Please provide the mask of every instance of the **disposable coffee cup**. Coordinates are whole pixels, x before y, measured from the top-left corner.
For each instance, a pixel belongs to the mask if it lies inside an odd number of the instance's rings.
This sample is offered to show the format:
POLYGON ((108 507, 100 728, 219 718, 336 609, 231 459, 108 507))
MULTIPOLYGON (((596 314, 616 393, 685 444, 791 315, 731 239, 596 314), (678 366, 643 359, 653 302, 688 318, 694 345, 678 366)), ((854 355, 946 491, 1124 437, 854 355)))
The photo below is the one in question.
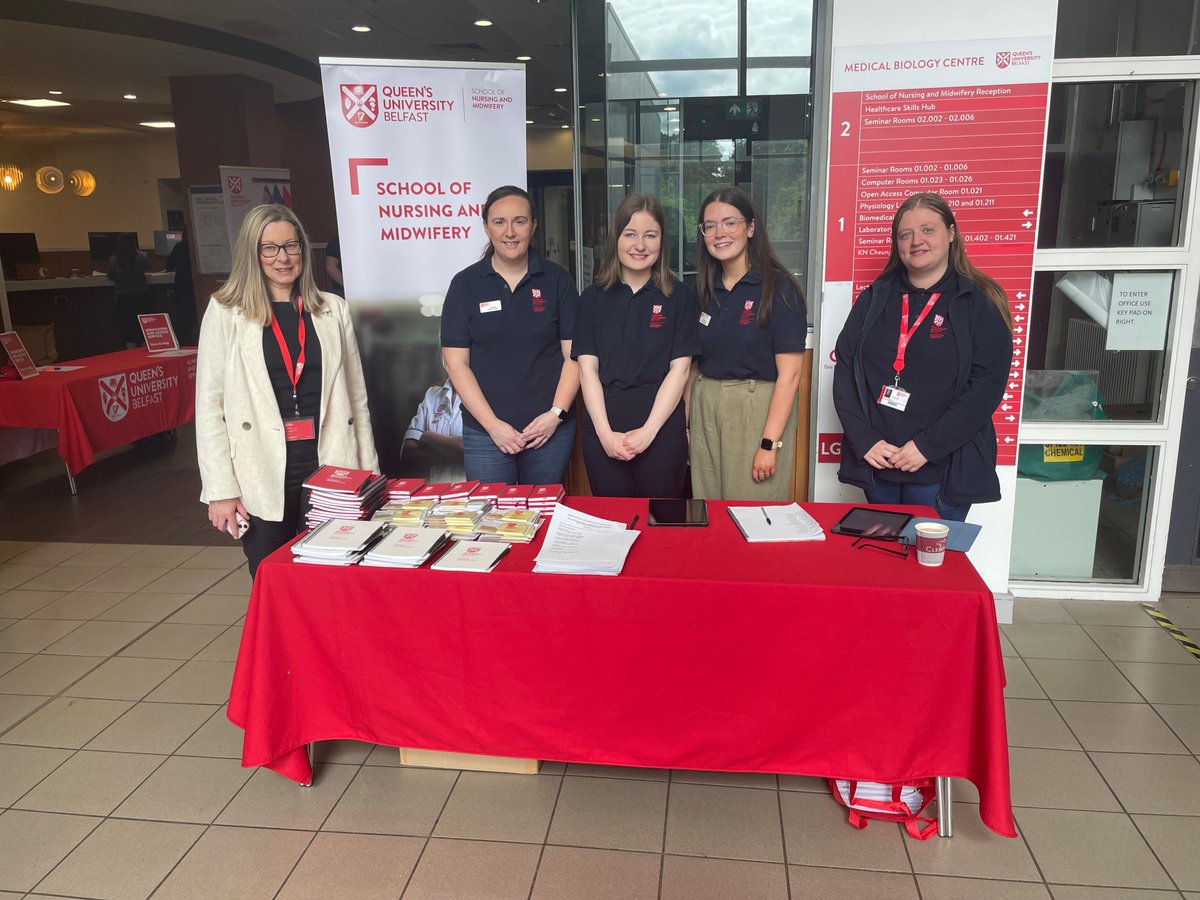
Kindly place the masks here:
POLYGON ((925 522, 915 525, 915 541, 918 561, 921 565, 933 567, 943 565, 949 530, 948 526, 940 523, 925 522))

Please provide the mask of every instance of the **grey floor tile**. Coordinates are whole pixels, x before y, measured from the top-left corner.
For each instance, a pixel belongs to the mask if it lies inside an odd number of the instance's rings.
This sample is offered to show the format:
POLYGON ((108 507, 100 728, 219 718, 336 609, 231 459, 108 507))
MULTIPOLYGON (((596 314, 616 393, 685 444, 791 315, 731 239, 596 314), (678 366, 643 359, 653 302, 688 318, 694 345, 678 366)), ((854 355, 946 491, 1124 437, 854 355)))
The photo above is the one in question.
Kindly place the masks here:
POLYGON ((14 804, 15 808, 52 812, 102 816, 108 815, 163 762, 164 757, 129 753, 103 753, 80 751, 66 761, 14 804))
POLYGON ((10 563, 35 565, 56 566, 88 549, 93 545, 84 543, 49 542, 40 544, 6 560, 10 563))
POLYGON ((171 754, 186 740, 191 737, 214 712, 215 706, 184 704, 139 702, 89 743, 85 749, 125 752, 171 754))
POLYGON ((243 732, 228 720, 225 707, 221 707, 176 751, 176 755, 204 756, 240 759, 242 754, 243 732))
POLYGON ((190 659, 225 630, 222 626, 164 623, 155 626, 123 651, 121 655, 149 658, 190 659))
POLYGON ((187 853, 155 894, 156 900, 208 900, 218 897, 238 898, 242 900, 267 900, 274 897, 314 836, 309 832, 238 828, 214 826, 206 831, 187 853))
POLYGON ((143 549, 145 545, 117 544, 98 544, 92 546, 80 553, 74 555, 60 564, 65 565, 101 565, 114 566, 122 564, 143 549))
MULTIPOLYGON (((1180 895, 1178 891, 1087 886, 1051 884, 1049 887, 1055 900, 1176 900, 1180 895)), ((1190 899, 1196 895, 1184 894, 1183 896, 1190 899)))
POLYGON ((1164 594, 1155 606, 1181 629, 1200 629, 1200 597, 1194 595, 1188 596, 1176 594, 1164 594))
POLYGON ((0 589, 11 589, 20 587, 34 578, 49 570, 50 566, 38 565, 21 565, 3 562, 0 566, 0 589))
POLYGON ((29 590, 74 591, 79 589, 85 584, 105 573, 109 567, 103 566, 56 566, 22 583, 21 587, 29 590))
POLYGON ((56 698, 1 736, 1 742, 49 747, 80 748, 127 710, 133 704, 123 701, 98 700, 79 698, 56 698))
POLYGON ((145 547, 124 560, 123 564, 129 567, 163 568, 170 569, 180 566, 192 559, 202 552, 203 548, 191 546, 156 545, 145 547))
POLYGON ((753 898, 757 900, 787 900, 788 894, 786 867, 780 864, 666 855, 663 860, 661 891, 661 900, 729 900, 736 897, 753 898))
POLYGON ((199 568, 222 569, 228 572, 243 567, 247 565, 245 553, 239 545, 231 547, 206 547, 177 566, 181 568, 199 568))
POLYGON ((427 844, 404 895, 405 900, 527 900, 542 850, 539 846, 487 841, 472 841, 434 838, 427 844))
POLYGON ((359 741, 347 740, 336 740, 316 742, 313 748, 313 758, 316 763, 336 763, 358 765, 364 762, 376 745, 359 741))
POLYGON ((1024 659, 1039 658, 1097 660, 1104 659, 1104 654, 1084 629, 1072 621, 1071 624, 1021 623, 1001 626, 1001 631, 1024 659))
POLYGON ((1187 749, 1149 704, 1123 704, 1070 701, 1057 701, 1055 705, 1086 750, 1143 753, 1186 753, 1187 749))
POLYGON ((115 817, 185 822, 201 824, 211 823, 251 776, 251 770, 243 769, 238 761, 193 757, 171 757, 150 776, 114 813, 115 817))
POLYGON ((1064 604, 1057 600, 1044 599, 1019 598, 1014 603, 1013 615, 1014 623, 1020 624, 1031 623, 1070 624, 1075 621, 1064 604))
POLYGON ((0 563, 10 560, 14 557, 38 546, 40 542, 30 541, 6 541, 0 541, 0 563))
POLYGON ((157 688, 145 698, 152 701, 194 703, 224 703, 228 700, 233 671, 233 663, 216 661, 192 660, 182 666, 157 688))
POLYGON ((57 895, 110 898, 147 898, 205 830, 200 825, 110 819, 101 824, 37 886, 39 891, 57 895))
POLYGON ((710 784, 737 787, 750 787, 775 790, 778 786, 778 775, 754 772, 728 772, 685 770, 672 770, 669 778, 673 782, 699 784, 710 784))
POLYGON ((104 621, 87 621, 64 637, 49 645, 44 652, 81 656, 94 656, 109 657, 136 639, 150 627, 147 623, 104 621))
POLYGON ((1121 807, 1086 753, 1079 751, 1048 750, 1010 747, 1010 767, 1012 786, 1012 799, 1014 806, 1107 811, 1120 811, 1121 807))
POLYGON ((788 862, 793 864, 890 871, 909 873, 911 869, 903 843, 902 833, 898 825, 883 821, 871 822, 867 828, 861 831, 848 824, 846 810, 828 795, 787 792, 780 795, 788 862))
POLYGON ((665 782, 591 778, 568 776, 563 779, 547 842, 557 844, 614 849, 662 852, 668 786, 665 782))
POLYGON ((171 616, 168 621, 175 624, 192 624, 231 625, 237 623, 247 612, 247 601, 240 596, 219 594, 201 594, 171 616))
POLYGON ((1134 815, 1132 819, 1179 888, 1183 890, 1200 891, 1200 854, 1196 853, 1200 845, 1200 816, 1174 816, 1134 815))
POLYGON ((380 835, 329 833, 317 834, 278 895, 278 900, 327 900, 334 897, 352 897, 356 900, 394 900, 407 881, 426 842, 420 838, 380 835))
POLYGON ((39 653, 55 642, 59 640, 84 623, 80 621, 70 620, 43 620, 25 619, 17 622, 0 632, 0 651, 23 653, 39 653))
POLYGON ((1145 612, 1140 603, 1130 602, 1118 602, 1099 600, 1070 600, 1062 601, 1062 605, 1076 622, 1082 625, 1126 626, 1135 627, 1157 627, 1153 619, 1145 612))
POLYGON ((12 891, 29 891, 88 835, 101 820, 97 818, 15 810, 9 810, 0 815, 0 889, 12 891))
POLYGON ((430 835, 459 773, 453 771, 363 766, 323 826, 323 830, 384 834, 430 835))
POLYGON ((778 775, 779 785, 781 790, 810 792, 815 793, 828 793, 830 789, 827 779, 808 776, 778 775))
POLYGON ((177 568, 169 571, 145 586, 146 592, 161 593, 181 593, 193 596, 207 590, 230 574, 225 569, 199 569, 177 568))
POLYGON ((1184 647, 1162 628, 1140 628, 1113 626, 1097 626, 1089 625, 1083 627, 1112 661, 1128 661, 1174 663, 1187 663, 1193 660, 1184 647))
POLYGON ((235 662, 237 658, 241 642, 243 626, 239 624, 229 627, 216 638, 197 653, 194 658, 198 660, 205 660, 235 662))
POLYGON ((122 565, 112 568, 87 582, 78 588, 86 591, 134 592, 166 574, 168 570, 164 568, 129 567, 122 565))
POLYGON ((782 862, 784 858, 778 799, 775 793, 753 789, 679 784, 672 784, 669 796, 665 852, 680 855, 711 856, 772 862, 782 862))
POLYGON ((234 571, 208 589, 209 593, 231 594, 249 598, 252 586, 252 582, 246 567, 234 571))
MULTIPOLYGON (((5 674, 33 657, 33 655, 20 653, 0 652, 0 675, 5 674)), ((11 624, 13 620, 2 620, 11 624)))
POLYGON ((119 621, 159 622, 167 618, 191 601, 186 595, 174 594, 137 592, 132 593, 97 617, 99 620, 119 621))
POLYGON ((791 865, 788 868, 793 897, 815 897, 830 898, 869 897, 873 900, 918 900, 919 895, 913 875, 907 874, 825 868, 791 865))
POLYGON ((1025 747, 1051 749, 1079 749, 1080 745, 1051 701, 1014 698, 1007 698, 1005 704, 1009 746, 1014 747, 1025 747))
POLYGON ((1189 816, 1200 816, 1200 764, 1194 756, 1174 756, 1145 754, 1092 752, 1091 757, 1127 812, 1189 816))
POLYGON ((184 663, 177 660, 147 659, 128 657, 115 657, 105 661, 65 691, 68 696, 86 697, 104 699, 139 700, 160 684, 184 663))
POLYGON ((1200 706, 1188 705, 1155 704, 1155 708, 1159 714, 1167 723, 1173 731, 1184 743, 1193 754, 1200 754, 1200 706))
POLYGON ((30 658, 0 677, 0 693, 8 693, 53 696, 81 678, 100 664, 100 660, 93 657, 62 656, 39 654, 30 658))
POLYGON ((967 805, 955 803, 955 835, 950 840, 932 839, 922 842, 908 840, 905 844, 915 873, 922 874, 1028 881, 1040 881, 1038 869, 1023 841, 998 836, 983 825, 976 810, 968 810, 967 805))
POLYGON ((917 880, 921 893, 922 900, 1051 900, 1051 895, 1045 884, 919 875, 917 880))
MULTIPOLYGON (((1155 703, 1200 705, 1200 666, 1194 663, 1174 664, 1131 662, 1117 662, 1118 668, 1148 702, 1155 703)), ((0 632, 1 639, 8 632, 0 632)))
POLYGON ((1026 665, 1050 698, 1056 700, 1088 700, 1112 702, 1140 702, 1142 698, 1116 665, 1108 661, 1043 659, 1025 659, 1026 665))
POLYGON ((313 830, 320 828, 358 770, 356 766, 325 764, 316 767, 312 787, 303 787, 271 770, 263 768, 255 769, 252 776, 217 819, 217 824, 313 830))
POLYGON ((627 900, 654 900, 658 897, 660 855, 622 851, 547 846, 544 850, 530 900, 610 900, 617 897, 627 900))
POLYGON ((364 764, 372 766, 400 766, 399 749, 383 745, 376 745, 374 749, 369 754, 364 764))
POLYGON ((1017 809, 1018 825, 1036 858, 1042 874, 1049 883, 1120 887, 1171 888, 1169 878, 1127 815, 1119 813, 1040 809, 1017 809))
POLYGON ((1004 657, 1006 680, 1004 691, 1004 698, 1045 699, 1047 695, 1022 659, 1011 657, 1004 657))
POLYGON ((67 591, 50 591, 17 589, 0 592, 0 616, 20 619, 33 613, 65 595, 67 591))
POLYGON ((579 776, 666 781, 670 779, 670 769, 599 765, 571 763, 566 766, 566 774, 579 776))
POLYGON ((29 614, 31 618, 47 619, 90 620, 113 606, 127 596, 124 592, 103 592, 73 591, 29 614))
POLYGON ((72 755, 72 751, 63 749, 0 745, 0 772, 4 773, 0 781, 0 807, 8 807, 52 772, 72 755))
POLYGON ((546 838, 559 787, 558 780, 498 773, 462 772, 458 779, 434 830, 434 836, 443 837, 542 843, 546 838))
POLYGON ((45 696, 15 695, 6 695, 0 694, 0 741, 4 740, 5 731, 31 714, 39 707, 49 702, 45 696))

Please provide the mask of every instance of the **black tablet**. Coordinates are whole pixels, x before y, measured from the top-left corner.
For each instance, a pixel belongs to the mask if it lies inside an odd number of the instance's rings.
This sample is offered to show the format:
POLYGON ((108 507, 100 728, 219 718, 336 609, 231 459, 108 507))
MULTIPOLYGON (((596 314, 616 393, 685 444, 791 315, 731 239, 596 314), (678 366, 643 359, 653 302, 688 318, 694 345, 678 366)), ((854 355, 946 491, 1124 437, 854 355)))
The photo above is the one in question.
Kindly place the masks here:
POLYGON ((705 527, 709 525, 706 502, 702 499, 649 499, 648 524, 652 526, 705 527))
POLYGON ((898 539, 905 525, 914 517, 910 514, 884 509, 865 507, 854 507, 848 512, 830 529, 832 533, 863 537, 870 537, 883 540, 894 540, 898 539))

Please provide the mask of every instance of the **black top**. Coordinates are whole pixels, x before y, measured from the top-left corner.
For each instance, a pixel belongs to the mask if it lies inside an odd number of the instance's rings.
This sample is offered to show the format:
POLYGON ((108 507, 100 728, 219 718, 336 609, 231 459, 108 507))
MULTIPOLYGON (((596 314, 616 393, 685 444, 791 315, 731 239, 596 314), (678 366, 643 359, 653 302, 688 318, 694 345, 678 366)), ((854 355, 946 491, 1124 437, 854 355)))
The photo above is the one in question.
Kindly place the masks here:
MULTIPOLYGON (((572 277, 560 266, 531 251, 526 275, 512 292, 503 277, 493 269, 489 255, 454 275, 445 297, 441 323, 441 346, 470 349, 470 366, 485 397, 496 416, 518 430, 524 429, 533 419, 551 408, 564 361, 560 341, 572 340, 578 296, 572 277)), ((479 430, 482 426, 464 406, 464 423, 479 430)), ((569 407, 564 418, 569 419, 574 411, 569 407)))
POLYGON ((759 328, 757 322, 762 280, 760 270, 752 269, 743 276, 731 291, 726 291, 719 277, 714 288, 714 303, 706 312, 711 318, 699 328, 701 352, 698 371, 707 378, 726 380, 752 379, 774 381, 778 376, 775 354, 794 352, 804 353, 807 334, 806 303, 788 279, 775 279, 770 321, 766 328, 759 328))
MULTIPOLYGON (((923 432, 942 415, 956 395, 955 373, 958 369, 958 351, 948 314, 949 304, 959 289, 957 272, 949 266, 942 278, 930 289, 915 288, 904 273, 900 275, 898 287, 885 298, 882 314, 864 335, 861 351, 866 380, 877 396, 883 386, 893 384, 895 379, 894 362, 896 355, 904 292, 909 294, 909 329, 913 326, 933 293, 939 294, 937 301, 908 342, 899 386, 911 395, 903 412, 874 402, 869 409, 870 424, 885 439, 899 448, 923 432)), ((884 481, 929 484, 942 482, 948 458, 937 462, 930 461, 915 473, 885 468, 876 475, 884 481)))
MULTIPOLYGON (((316 422, 320 420, 321 367, 321 346, 312 322, 311 314, 306 310, 303 314, 305 329, 305 365, 299 378, 297 396, 301 417, 313 417, 316 422)), ((295 405, 292 396, 292 385, 272 327, 269 323, 263 330, 263 347, 266 366, 282 419, 296 418, 295 405)), ((294 365, 299 353, 299 316, 294 303, 272 302, 271 306, 287 345, 294 365)))
POLYGON ((599 362, 599 377, 602 385, 620 389, 662 384, 674 359, 695 356, 699 351, 699 304, 695 292, 687 285, 677 282, 668 298, 650 281, 635 293, 623 281, 606 290, 595 284, 586 288, 580 298, 571 356, 576 359, 583 355, 597 356, 599 362))
MULTIPOLYGON (((341 256, 339 236, 336 233, 329 240, 326 245, 325 252, 325 257, 337 259, 340 269, 341 265, 341 256)), ((340 295, 344 295, 344 287, 342 283, 330 275, 330 280, 335 292, 340 295)))

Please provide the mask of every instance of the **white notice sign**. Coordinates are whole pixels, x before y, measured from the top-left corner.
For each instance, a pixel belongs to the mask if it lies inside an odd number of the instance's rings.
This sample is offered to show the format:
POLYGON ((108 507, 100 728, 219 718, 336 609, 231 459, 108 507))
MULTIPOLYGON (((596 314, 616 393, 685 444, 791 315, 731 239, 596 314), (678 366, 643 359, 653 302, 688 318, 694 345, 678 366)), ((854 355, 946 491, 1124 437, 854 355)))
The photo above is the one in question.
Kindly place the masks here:
POLYGON ((1170 307, 1173 276, 1168 272, 1128 272, 1114 274, 1112 294, 1107 323, 1106 350, 1143 350, 1160 351, 1164 350, 1170 307))

